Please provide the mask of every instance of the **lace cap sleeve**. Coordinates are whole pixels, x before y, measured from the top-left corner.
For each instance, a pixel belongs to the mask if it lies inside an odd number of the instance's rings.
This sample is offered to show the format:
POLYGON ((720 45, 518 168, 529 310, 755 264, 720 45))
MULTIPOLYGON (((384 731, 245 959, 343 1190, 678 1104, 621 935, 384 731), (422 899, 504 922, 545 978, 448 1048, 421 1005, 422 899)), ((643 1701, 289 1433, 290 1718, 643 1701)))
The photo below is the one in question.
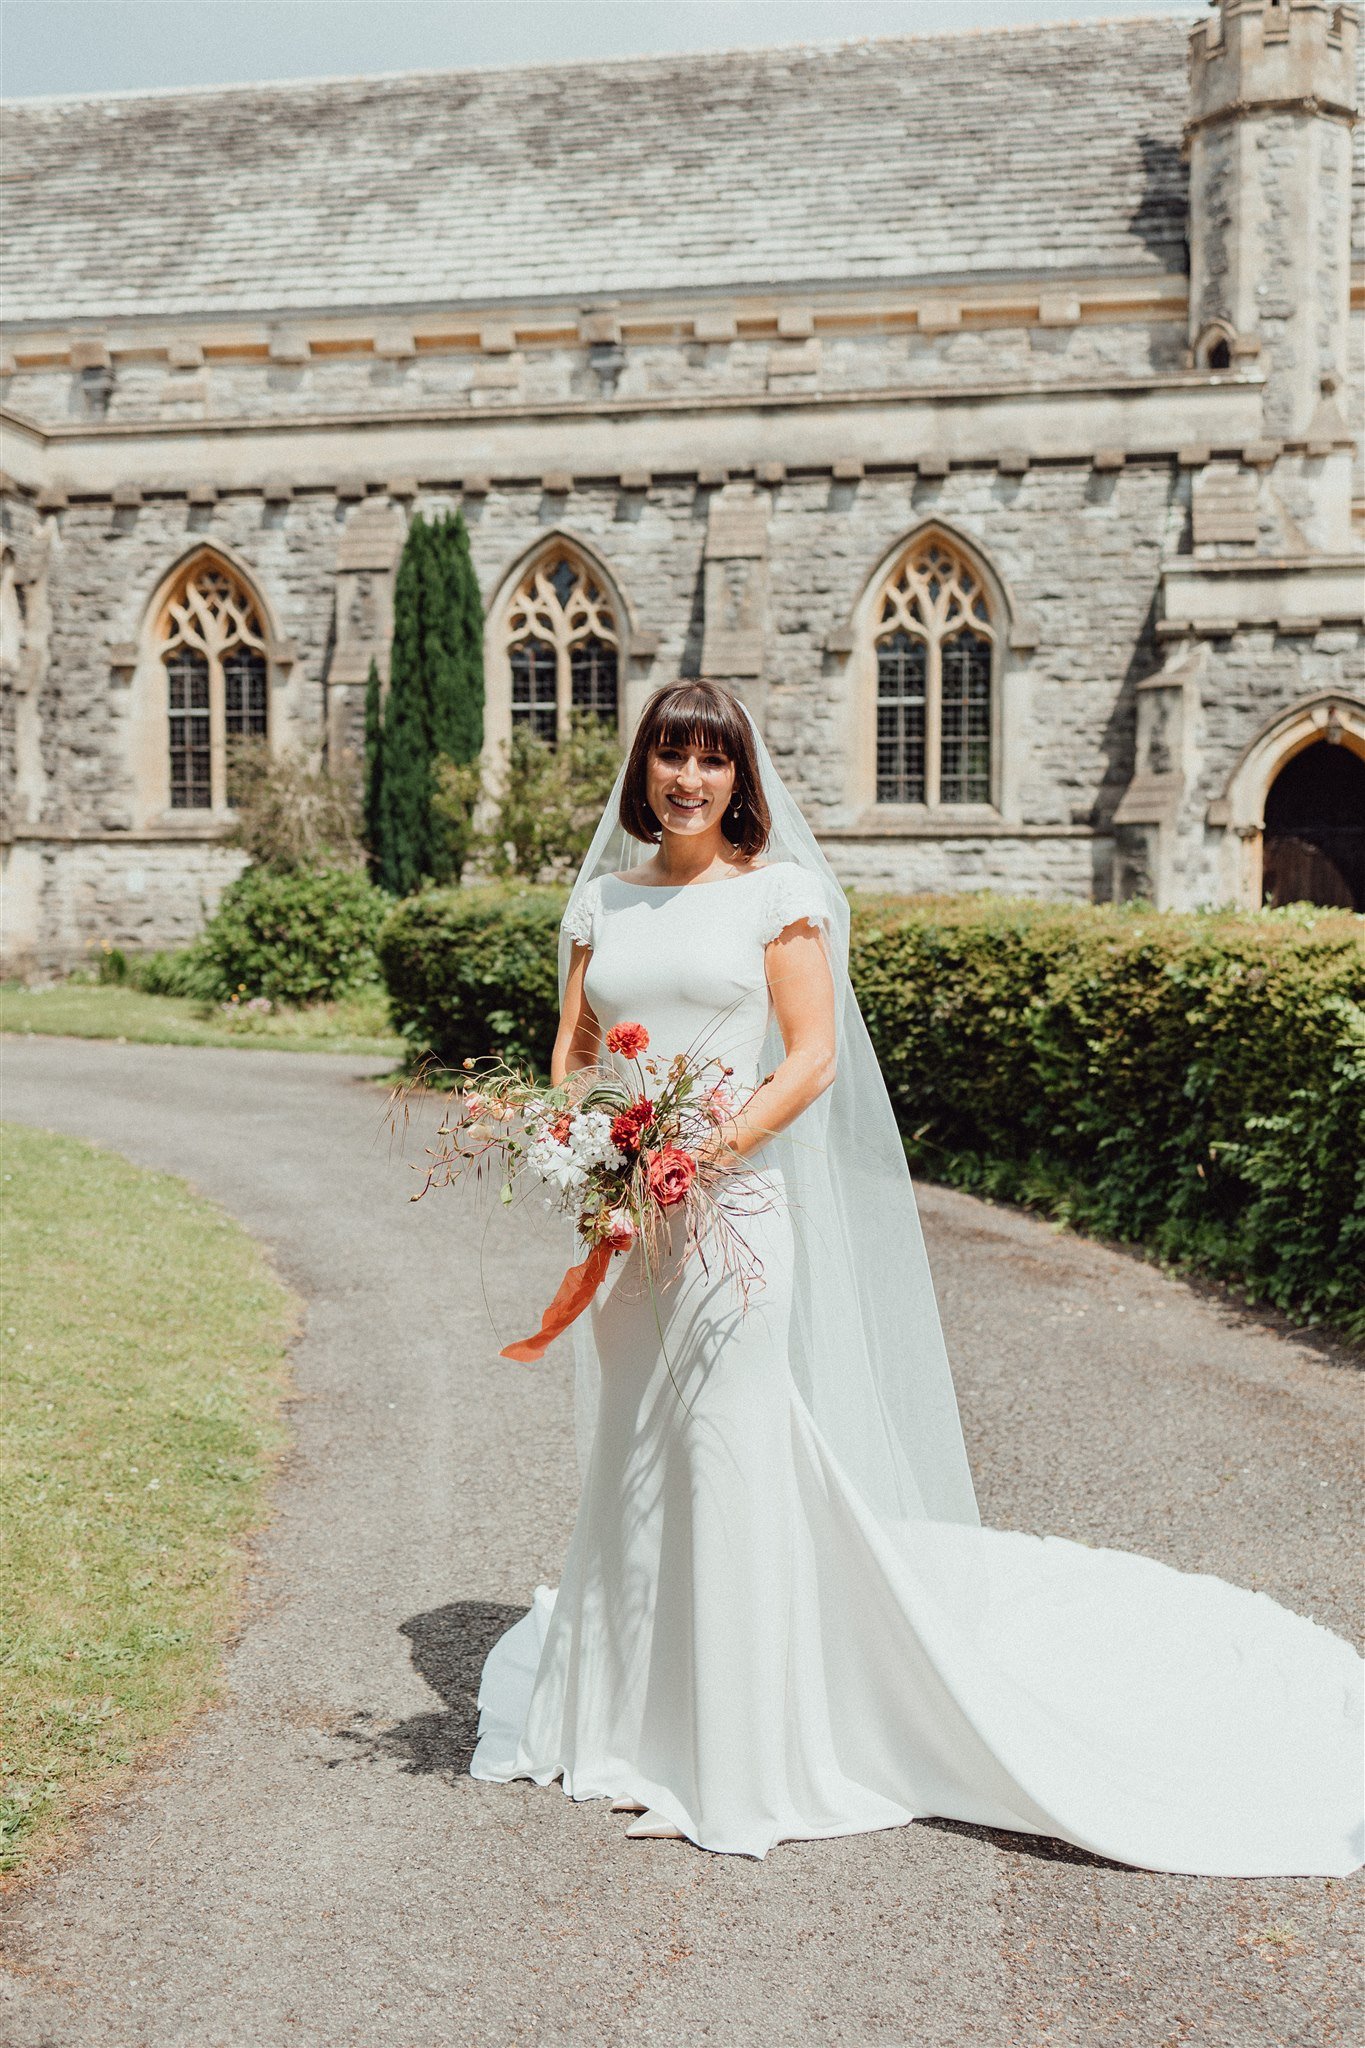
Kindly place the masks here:
POLYGON ((594 930, 597 910, 600 900, 600 883, 595 877, 572 897, 561 921, 561 929, 572 940, 591 947, 594 943, 594 930))
POLYGON ((790 925, 805 920, 828 932, 830 925, 830 910, 824 891, 816 877, 795 863, 786 861, 773 864, 765 893, 761 924, 761 938, 765 945, 775 938, 790 925))

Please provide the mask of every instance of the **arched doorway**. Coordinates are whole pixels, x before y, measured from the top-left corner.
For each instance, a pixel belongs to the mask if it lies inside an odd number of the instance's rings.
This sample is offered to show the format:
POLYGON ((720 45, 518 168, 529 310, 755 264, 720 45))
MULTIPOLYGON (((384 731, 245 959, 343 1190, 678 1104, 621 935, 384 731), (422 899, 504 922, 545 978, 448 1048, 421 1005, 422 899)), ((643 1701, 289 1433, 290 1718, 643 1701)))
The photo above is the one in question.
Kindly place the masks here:
POLYGON ((1262 901, 1269 906, 1298 901, 1365 911, 1365 760, 1347 745, 1323 740, 1312 742, 1288 760, 1271 785, 1265 799, 1262 865, 1262 901))

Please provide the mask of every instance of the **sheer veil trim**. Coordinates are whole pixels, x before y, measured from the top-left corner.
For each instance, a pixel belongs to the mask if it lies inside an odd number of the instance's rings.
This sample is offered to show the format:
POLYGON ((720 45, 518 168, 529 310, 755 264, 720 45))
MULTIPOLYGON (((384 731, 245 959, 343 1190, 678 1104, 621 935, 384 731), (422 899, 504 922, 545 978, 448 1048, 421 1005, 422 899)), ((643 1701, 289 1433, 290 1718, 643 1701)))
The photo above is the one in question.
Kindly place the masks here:
MULTIPOLYGON (((772 869, 764 930, 769 939, 794 921, 808 917, 822 937, 835 989, 837 1067, 833 1085, 765 1149, 783 1174, 797 1245, 797 1280, 790 1333, 791 1367, 799 1392, 849 1480, 875 1514, 887 1522, 933 1521, 975 1530, 979 1520, 934 1290, 906 1158, 890 1101, 849 976, 849 902, 746 708, 773 830, 763 858, 772 869)), ((559 940, 559 992, 562 1000, 574 939, 590 944, 604 875, 627 874, 653 851, 628 836, 618 822, 624 765, 616 780, 566 906, 559 940)), ((575 1323, 576 1427, 581 1462, 585 1461, 595 1431, 600 1370, 589 1317, 575 1323)), ((786 1051, 774 1020, 762 1053, 765 1072, 777 1067, 786 1051)))

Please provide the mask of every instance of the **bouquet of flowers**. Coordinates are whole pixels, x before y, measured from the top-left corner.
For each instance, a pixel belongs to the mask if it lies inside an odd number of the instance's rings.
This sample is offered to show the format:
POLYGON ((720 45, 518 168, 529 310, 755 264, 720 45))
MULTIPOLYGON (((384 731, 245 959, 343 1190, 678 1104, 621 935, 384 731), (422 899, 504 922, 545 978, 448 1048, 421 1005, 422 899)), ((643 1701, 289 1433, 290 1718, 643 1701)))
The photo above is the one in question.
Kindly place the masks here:
POLYGON ((748 1187, 742 1204, 734 1199, 744 1179, 724 1157, 723 1126, 737 1111, 731 1067, 716 1059, 678 1052, 666 1064, 647 1056, 650 1038, 643 1024, 624 1022, 607 1032, 605 1044, 623 1065, 574 1069, 559 1086, 547 1086, 499 1059, 464 1060, 466 1078, 436 1133, 440 1142, 429 1154, 424 1184, 412 1199, 471 1174, 477 1181, 497 1173, 502 1203, 509 1204, 529 1185, 539 1189, 546 1207, 572 1213, 590 1250, 565 1276, 535 1335, 503 1349, 501 1355, 530 1363, 588 1306, 613 1257, 639 1246, 652 1285, 694 1254, 709 1272, 708 1255, 736 1274, 743 1298, 762 1268, 735 1220, 755 1209, 748 1187))

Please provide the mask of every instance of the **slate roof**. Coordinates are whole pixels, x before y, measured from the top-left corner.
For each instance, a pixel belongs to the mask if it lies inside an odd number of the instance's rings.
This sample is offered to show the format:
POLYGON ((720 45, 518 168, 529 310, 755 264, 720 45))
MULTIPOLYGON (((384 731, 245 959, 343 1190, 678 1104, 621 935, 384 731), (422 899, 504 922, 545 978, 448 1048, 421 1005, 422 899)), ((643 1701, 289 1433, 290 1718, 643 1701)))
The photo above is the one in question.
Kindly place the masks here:
POLYGON ((1186 22, 1170 17, 474 72, 430 73, 11 103, 5 114, 5 312, 9 322, 600 299, 612 295, 1047 272, 1182 272, 1187 179, 1178 152, 1186 95, 1186 22))

